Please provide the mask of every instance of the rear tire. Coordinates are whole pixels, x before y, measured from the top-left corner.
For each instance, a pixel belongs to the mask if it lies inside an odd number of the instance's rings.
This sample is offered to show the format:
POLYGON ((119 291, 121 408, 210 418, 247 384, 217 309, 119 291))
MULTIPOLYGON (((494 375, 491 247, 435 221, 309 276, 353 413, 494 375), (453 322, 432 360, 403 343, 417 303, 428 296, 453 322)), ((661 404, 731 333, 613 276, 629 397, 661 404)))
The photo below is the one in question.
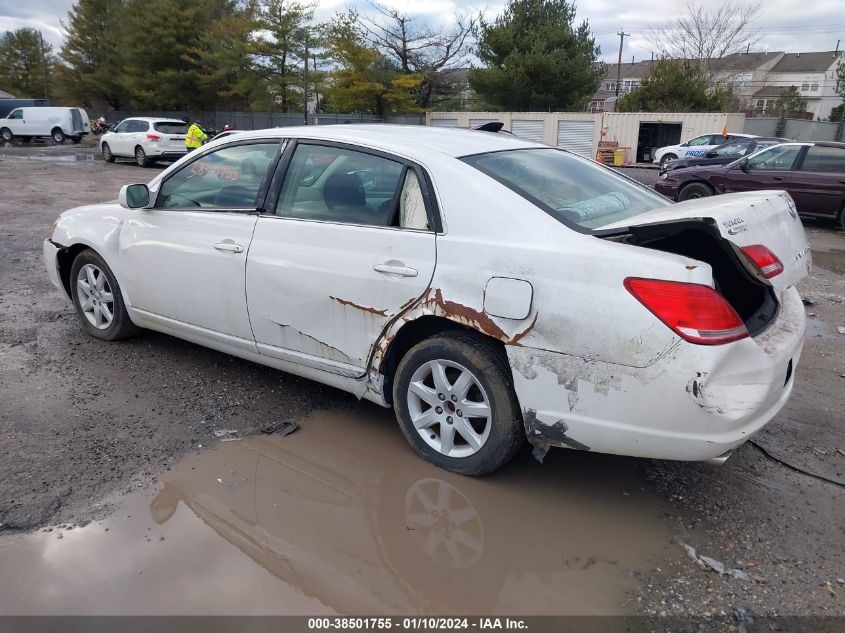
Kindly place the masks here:
POLYGON ((678 194, 678 201, 683 201, 713 196, 714 190, 708 184, 699 182, 691 183, 683 187, 678 194))
POLYGON ((63 131, 59 128, 54 128, 51 132, 51 138, 55 144, 64 144, 65 140, 66 140, 66 136, 63 131))
POLYGON ((510 368, 501 346, 489 339, 471 332, 453 331, 433 336, 417 344, 404 355, 397 368, 393 390, 394 408, 401 430, 412 447, 421 457, 442 468, 462 475, 479 476, 495 471, 509 461, 526 441, 521 412, 513 386, 510 368))
POLYGON ((98 339, 112 341, 129 337, 139 333, 139 328, 133 324, 126 310, 117 280, 105 261, 94 250, 86 249, 78 254, 72 264, 70 280, 72 299, 82 326, 90 334, 98 339))
POLYGON ((136 164, 140 167, 148 167, 151 163, 142 147, 138 146, 135 149, 135 158, 136 164))
POLYGON ((108 143, 103 143, 101 147, 101 151, 104 159, 106 162, 113 163, 115 162, 115 157, 111 151, 110 147, 109 147, 108 143))
POLYGON ((81 142, 82 138, 81 136, 75 136, 71 137, 72 144, 78 144, 81 142))
POLYGON ((845 231, 845 203, 843 206, 838 216, 835 226, 840 230, 845 231))

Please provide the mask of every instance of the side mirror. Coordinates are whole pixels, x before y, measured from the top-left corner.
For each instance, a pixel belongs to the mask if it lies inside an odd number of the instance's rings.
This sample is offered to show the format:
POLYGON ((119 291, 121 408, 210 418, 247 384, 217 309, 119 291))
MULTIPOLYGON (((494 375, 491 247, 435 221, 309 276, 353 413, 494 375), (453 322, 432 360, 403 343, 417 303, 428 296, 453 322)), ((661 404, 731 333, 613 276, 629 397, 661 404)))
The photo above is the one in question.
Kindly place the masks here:
POLYGON ((740 169, 744 172, 748 173, 750 169, 749 167, 748 160, 742 160, 739 164, 740 169))
POLYGON ((121 207, 128 209, 146 208, 150 203, 150 192, 146 184, 132 184, 122 186, 120 190, 118 200, 121 207))

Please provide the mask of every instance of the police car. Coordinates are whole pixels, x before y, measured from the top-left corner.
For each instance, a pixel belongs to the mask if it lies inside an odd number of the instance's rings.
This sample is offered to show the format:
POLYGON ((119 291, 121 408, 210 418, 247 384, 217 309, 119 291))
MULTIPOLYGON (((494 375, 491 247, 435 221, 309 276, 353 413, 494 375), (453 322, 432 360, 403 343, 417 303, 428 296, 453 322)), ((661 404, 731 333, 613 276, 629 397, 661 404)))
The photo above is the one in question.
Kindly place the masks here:
POLYGON ((707 134, 695 137, 681 144, 668 146, 657 149, 655 153, 653 162, 660 163, 663 167, 668 161, 682 158, 690 158, 702 156, 712 149, 727 142, 742 139, 755 138, 756 135, 744 134, 729 134, 725 135, 718 133, 707 134))

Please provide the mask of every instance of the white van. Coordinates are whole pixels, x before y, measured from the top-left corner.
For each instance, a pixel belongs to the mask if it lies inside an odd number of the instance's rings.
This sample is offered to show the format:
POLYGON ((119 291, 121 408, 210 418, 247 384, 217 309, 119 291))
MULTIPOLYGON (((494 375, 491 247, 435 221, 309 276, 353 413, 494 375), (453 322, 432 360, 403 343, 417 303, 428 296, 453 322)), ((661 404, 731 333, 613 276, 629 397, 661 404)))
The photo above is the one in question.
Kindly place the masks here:
POLYGON ((5 119, 0 119, 0 138, 6 142, 10 142, 15 138, 29 139, 39 137, 50 137, 55 143, 62 144, 68 137, 75 143, 80 143, 82 136, 90 133, 90 124, 87 114, 84 109, 73 107, 23 107, 12 110, 5 119))

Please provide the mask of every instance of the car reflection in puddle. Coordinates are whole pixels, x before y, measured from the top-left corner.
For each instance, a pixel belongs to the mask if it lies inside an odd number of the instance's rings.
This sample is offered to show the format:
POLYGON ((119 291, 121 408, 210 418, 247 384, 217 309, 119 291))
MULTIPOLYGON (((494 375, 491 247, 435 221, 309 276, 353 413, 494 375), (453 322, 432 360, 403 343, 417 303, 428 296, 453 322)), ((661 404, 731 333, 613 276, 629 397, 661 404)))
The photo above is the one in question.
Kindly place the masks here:
POLYGON ((353 408, 311 414, 293 436, 252 436, 193 454, 162 478, 165 483, 152 500, 141 498, 148 512, 125 514, 140 498, 135 492, 106 523, 75 530, 58 543, 53 534, 28 535, 31 556, 21 555, 21 544, 0 550, 0 564, 16 564, 41 589, 27 596, 13 585, 0 587, 0 609, 18 599, 31 602, 47 591, 57 612, 154 613, 533 614, 616 614, 632 612, 625 599, 636 587, 633 572, 658 566, 672 538, 658 500, 638 487, 635 460, 559 451, 540 466, 527 454, 499 473, 480 479, 466 478, 437 469, 412 454, 389 412, 363 403, 353 408), (58 556, 48 565, 36 557, 47 547, 75 549, 75 559, 97 571, 64 570, 58 556), (75 572, 75 590, 63 588, 61 577, 75 572))

